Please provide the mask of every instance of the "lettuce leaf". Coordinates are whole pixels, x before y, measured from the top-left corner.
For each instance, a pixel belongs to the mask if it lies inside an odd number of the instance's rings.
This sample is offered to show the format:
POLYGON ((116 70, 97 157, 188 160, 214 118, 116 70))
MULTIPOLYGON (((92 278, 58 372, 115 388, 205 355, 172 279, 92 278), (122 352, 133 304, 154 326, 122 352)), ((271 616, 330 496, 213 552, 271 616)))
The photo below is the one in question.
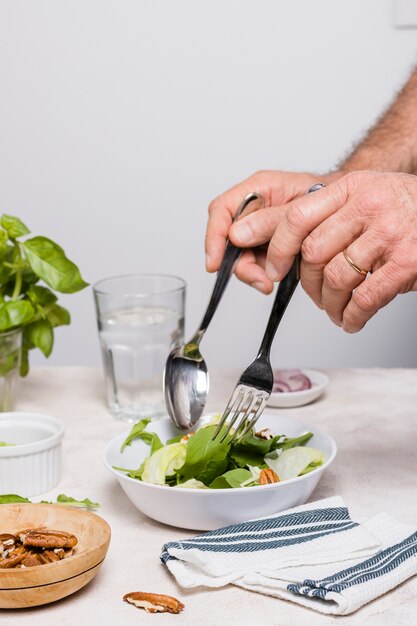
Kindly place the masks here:
POLYGON ((266 458, 265 461, 271 469, 275 470, 281 482, 299 476, 310 464, 314 463, 316 467, 322 464, 324 460, 322 452, 314 448, 306 446, 297 446, 284 450, 277 459, 266 458))
POLYGON ((208 488, 205 484, 200 481, 194 479, 190 479, 184 483, 178 484, 173 485, 173 487, 190 488, 204 489, 208 489, 208 488))
POLYGON ((140 478, 145 482, 161 485, 166 485, 166 476, 172 476, 176 470, 183 466, 186 457, 187 447, 186 443, 175 443, 162 447, 155 451, 151 456, 146 458, 143 465, 143 470, 140 478))

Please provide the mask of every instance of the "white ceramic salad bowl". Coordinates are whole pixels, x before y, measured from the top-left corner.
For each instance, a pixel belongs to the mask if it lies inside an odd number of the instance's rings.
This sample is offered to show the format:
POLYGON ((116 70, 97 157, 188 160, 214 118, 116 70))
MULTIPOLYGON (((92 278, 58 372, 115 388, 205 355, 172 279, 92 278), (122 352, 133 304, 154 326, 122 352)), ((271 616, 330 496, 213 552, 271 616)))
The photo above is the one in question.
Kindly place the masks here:
MULTIPOLYGON (((315 434, 307 444, 318 449, 324 454, 325 462, 315 470, 302 476, 281 482, 259 486, 223 489, 196 489, 156 485, 131 478, 113 467, 137 469, 150 452, 149 445, 140 440, 135 440, 120 453, 120 449, 129 432, 122 433, 111 440, 104 450, 104 464, 117 478, 121 486, 134 505, 148 516, 162 523, 183 528, 199 530, 210 530, 227 525, 265 516, 305 503, 313 492, 323 474, 334 460, 337 449, 334 440, 311 424, 276 415, 264 413, 258 421, 257 429, 269 428, 275 433, 295 437, 309 431, 315 434)), ((169 439, 180 434, 168 417, 149 424, 147 430, 156 433, 164 443, 169 439)))

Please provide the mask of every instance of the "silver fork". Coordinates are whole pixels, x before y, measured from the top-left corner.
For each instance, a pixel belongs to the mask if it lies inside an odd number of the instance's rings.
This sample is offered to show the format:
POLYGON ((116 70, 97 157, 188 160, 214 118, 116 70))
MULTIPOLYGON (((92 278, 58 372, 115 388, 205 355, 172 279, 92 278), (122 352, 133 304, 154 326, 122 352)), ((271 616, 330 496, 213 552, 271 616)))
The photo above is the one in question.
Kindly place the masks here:
MULTIPOLYGON (((299 255, 294 261, 287 275, 280 281, 262 342, 256 357, 243 372, 235 387, 224 412, 211 439, 214 440, 218 437, 220 441, 224 441, 231 431, 238 418, 242 415, 235 430, 232 434, 230 442, 245 436, 254 426, 264 409, 272 391, 274 380, 273 370, 270 361, 270 351, 274 337, 287 307, 299 282, 299 255), (225 432, 222 427, 226 426, 225 432)), ((313 192, 323 188, 323 184, 319 183, 311 186, 307 193, 313 192)))
POLYGON ((212 438, 213 440, 221 434, 220 441, 224 441, 240 415, 242 416, 229 442, 244 437, 253 427, 264 409, 273 387, 274 377, 270 359, 270 349, 278 327, 289 302, 299 281, 299 262, 297 257, 284 279, 280 282, 262 342, 257 355, 242 373, 230 398, 222 417, 217 426, 212 438), (222 430, 226 424, 226 431, 222 430), (226 422, 231 414, 230 421, 226 422))

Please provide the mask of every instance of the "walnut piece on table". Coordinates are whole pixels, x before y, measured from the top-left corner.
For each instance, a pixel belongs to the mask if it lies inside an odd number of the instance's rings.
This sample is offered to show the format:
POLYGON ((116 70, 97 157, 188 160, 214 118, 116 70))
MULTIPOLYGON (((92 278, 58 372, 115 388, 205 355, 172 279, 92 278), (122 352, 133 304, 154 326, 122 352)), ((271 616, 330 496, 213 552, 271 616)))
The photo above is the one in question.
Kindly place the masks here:
POLYGON ((177 614, 184 609, 184 604, 177 599, 168 595, 145 592, 131 592, 124 595, 123 600, 134 605, 138 608, 143 608, 147 613, 168 612, 177 614))

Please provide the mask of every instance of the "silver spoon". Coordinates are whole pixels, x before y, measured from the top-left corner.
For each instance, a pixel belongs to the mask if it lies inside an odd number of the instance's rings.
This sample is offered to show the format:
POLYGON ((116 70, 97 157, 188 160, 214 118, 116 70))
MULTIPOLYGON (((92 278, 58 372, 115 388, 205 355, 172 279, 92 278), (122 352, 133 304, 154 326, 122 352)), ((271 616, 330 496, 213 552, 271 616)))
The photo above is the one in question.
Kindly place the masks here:
MULTIPOLYGON (((242 250, 227 240, 225 252, 206 311, 199 327, 189 342, 173 349, 167 359, 163 380, 166 404, 169 415, 178 429, 183 430, 189 430, 196 424, 204 409, 209 388, 209 377, 207 367, 199 349, 200 342, 212 319, 231 277, 242 250)), ((234 221, 255 211, 264 206, 264 198, 259 194, 250 192, 241 203, 234 217, 234 221)))

